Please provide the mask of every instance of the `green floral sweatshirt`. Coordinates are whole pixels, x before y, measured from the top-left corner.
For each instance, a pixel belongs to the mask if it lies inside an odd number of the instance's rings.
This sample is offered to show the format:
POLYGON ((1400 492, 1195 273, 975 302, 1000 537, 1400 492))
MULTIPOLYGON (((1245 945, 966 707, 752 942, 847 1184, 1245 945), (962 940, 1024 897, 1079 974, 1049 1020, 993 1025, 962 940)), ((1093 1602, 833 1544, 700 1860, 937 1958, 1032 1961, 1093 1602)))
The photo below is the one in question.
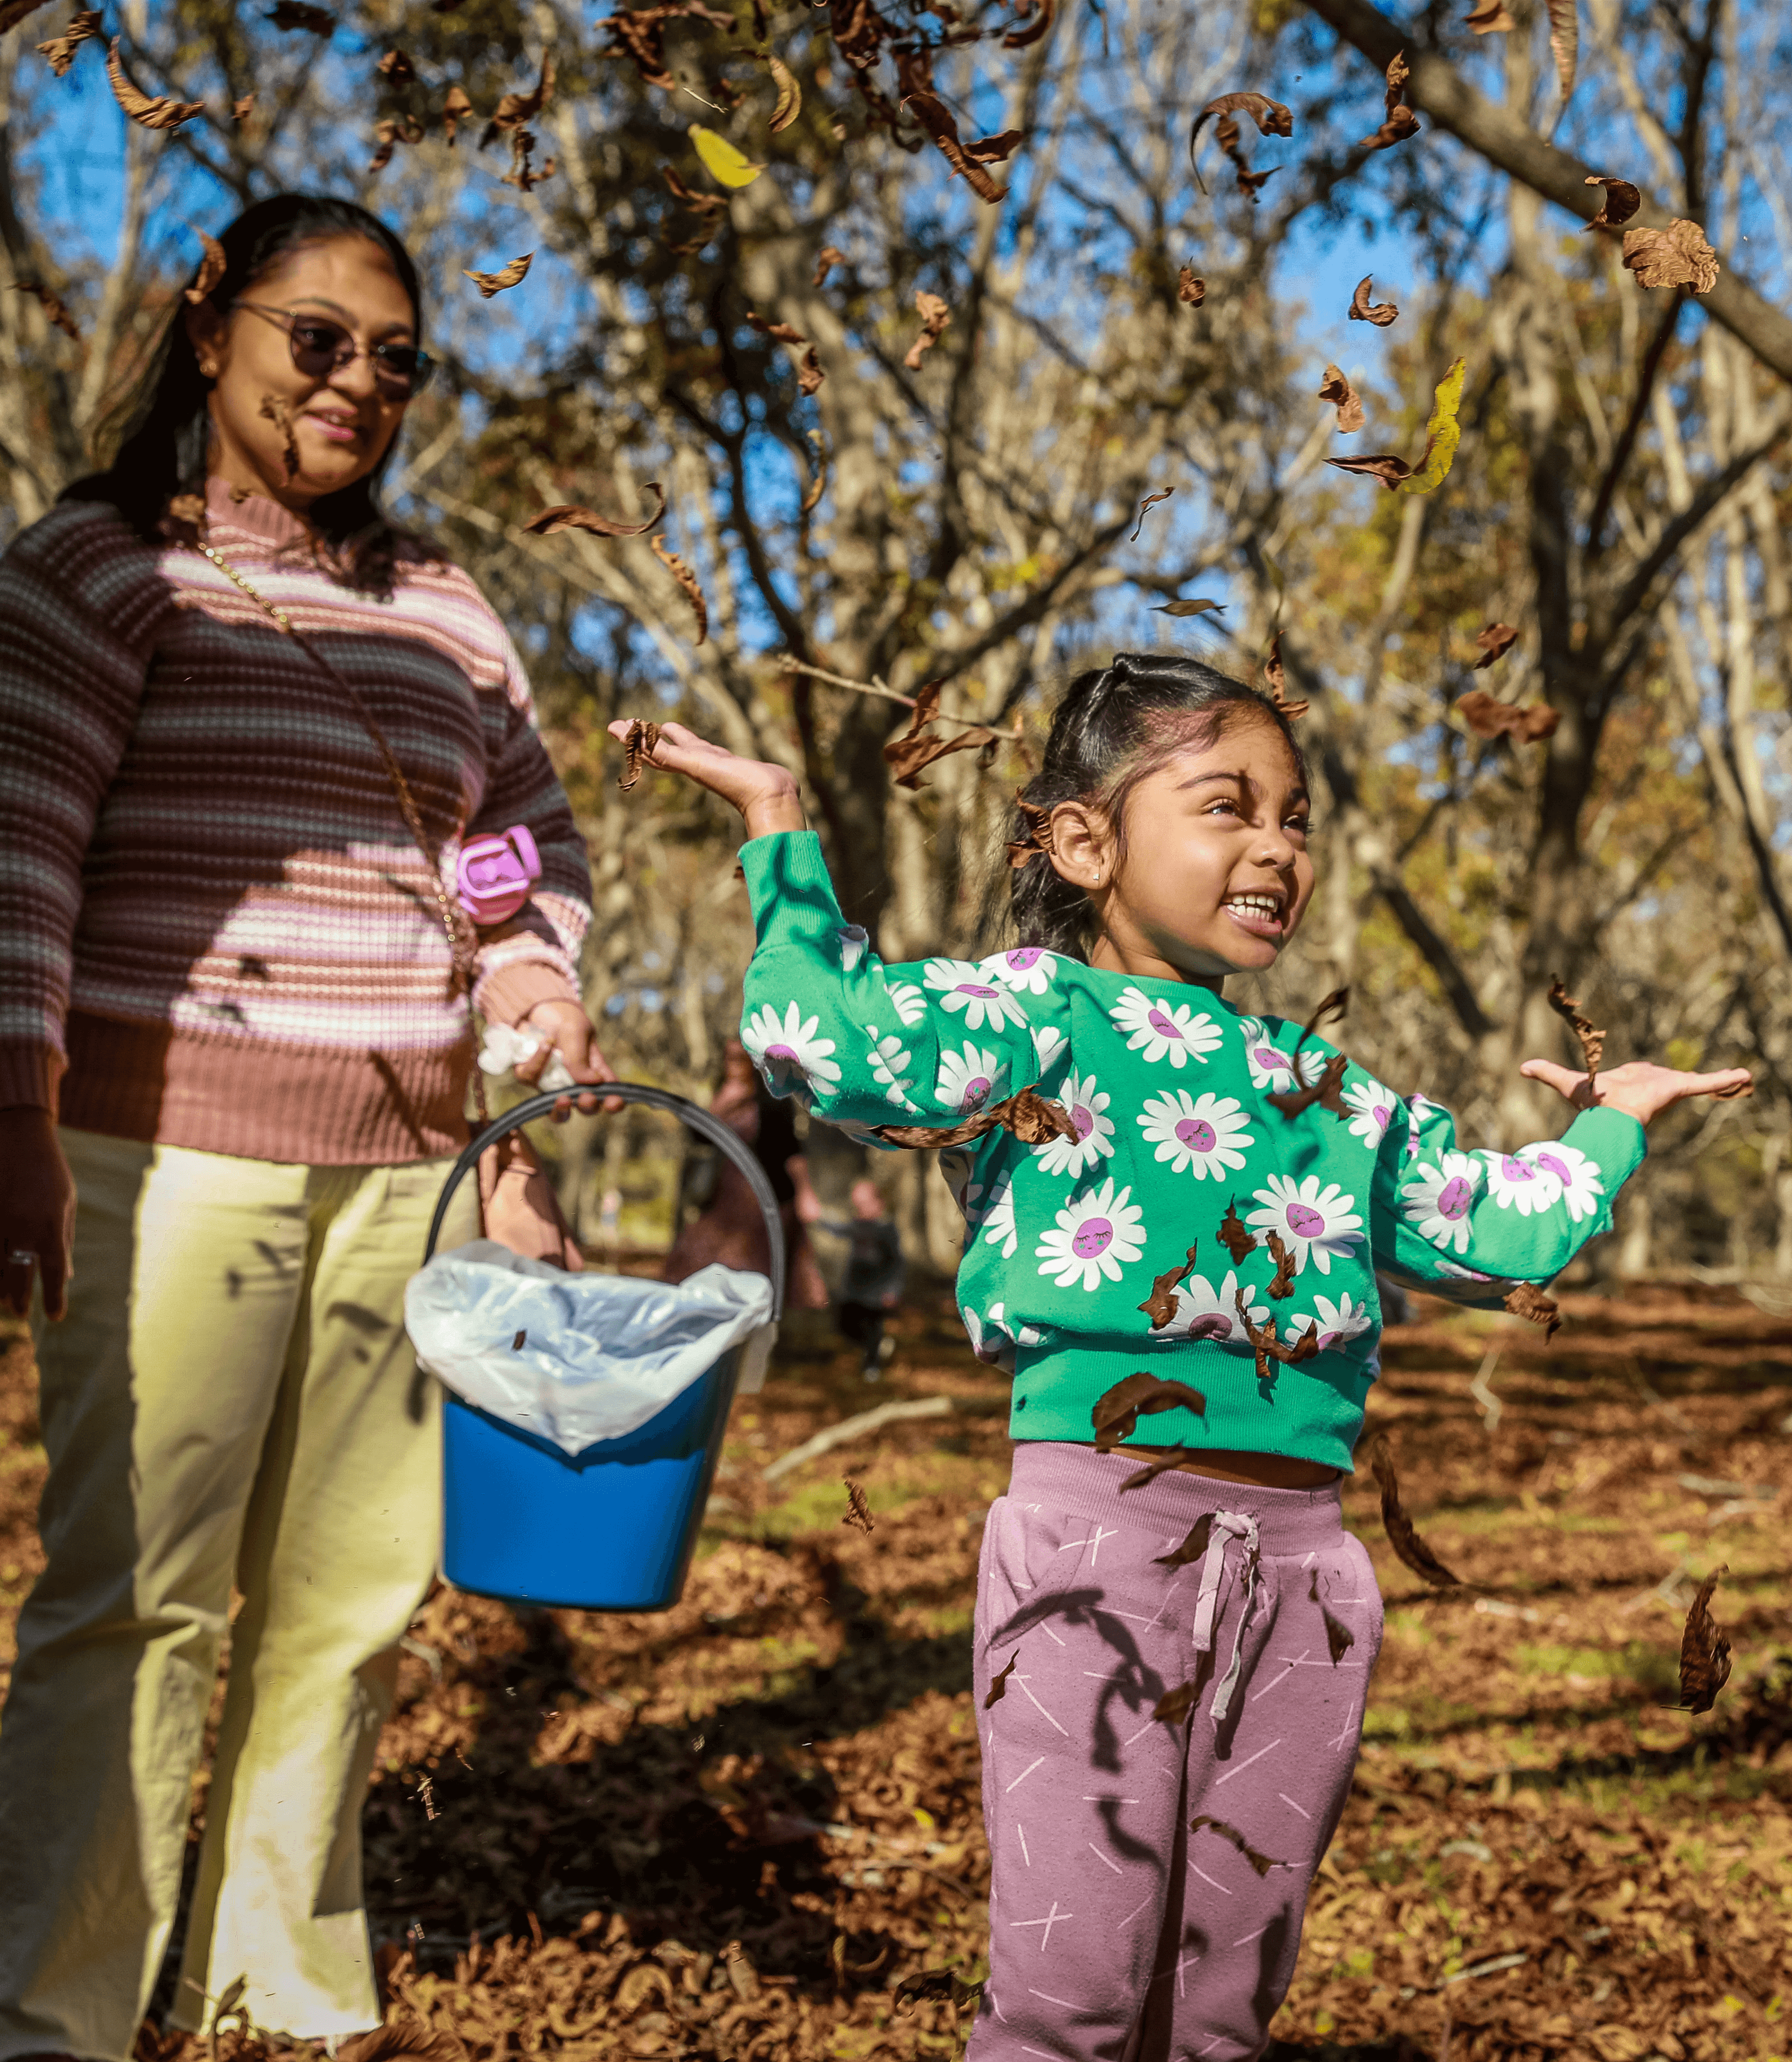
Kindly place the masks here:
MULTIPOLYGON (((1010 1430, 1016 1439, 1090 1440, 1092 1405, 1112 1385, 1141 1369, 1187 1381, 1206 1398, 1205 1415, 1181 1409, 1143 1418, 1138 1442, 1273 1453, 1349 1469, 1377 1360, 1380 1318, 1375 1272, 1463 1301, 1497 1306, 1513 1282, 1546 1282, 1610 1222, 1612 1199, 1644 1157, 1643 1129, 1631 1116, 1599 1107, 1578 1115, 1564 1137, 1504 1153, 1459 1149, 1449 1113, 1420 1095, 1399 1097, 1353 1063, 1344 1073, 1342 1117, 1315 1105, 1289 1118, 1265 1099, 1295 1086, 1297 1025, 1243 1014, 1204 988, 1142 981, 1029 947, 984 958, 885 966, 840 911, 816 836, 805 832, 750 840, 741 852, 759 941, 747 975, 742 1040, 773 1089, 869 1144, 873 1125, 950 1125, 1032 1084, 1070 1113, 1077 1136, 1029 1147, 1000 1129, 940 1161, 968 1227, 957 1296, 975 1351, 1015 1373, 1010 1430), (1320 1350, 1260 1378, 1239 1307, 1291 1346, 1313 1330, 1320 1350), (1237 1261, 1219 1234, 1229 1209, 1257 1243, 1237 1261), (1276 1297, 1270 1233, 1292 1258, 1292 1285, 1276 1297)), ((1301 1080, 1314 1080, 1334 1049, 1312 1037, 1298 1055, 1301 1080)))

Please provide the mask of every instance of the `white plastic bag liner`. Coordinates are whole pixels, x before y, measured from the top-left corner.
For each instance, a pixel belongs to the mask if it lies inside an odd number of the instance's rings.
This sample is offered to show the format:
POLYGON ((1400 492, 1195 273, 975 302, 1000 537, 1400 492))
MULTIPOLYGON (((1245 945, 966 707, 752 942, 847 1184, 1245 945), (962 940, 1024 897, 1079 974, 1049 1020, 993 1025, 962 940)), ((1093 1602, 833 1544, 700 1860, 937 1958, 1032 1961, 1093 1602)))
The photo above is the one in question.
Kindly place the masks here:
POLYGON ((772 1335, 772 1286, 765 1276, 711 1264, 677 1285, 595 1274, 573 1274, 517 1254, 495 1242, 481 1239, 435 1255, 407 1284, 406 1326, 421 1365, 462 1399, 507 1423, 551 1440, 569 1454, 633 1432, 667 1406, 738 1343, 750 1342, 748 1359, 762 1362, 772 1335))

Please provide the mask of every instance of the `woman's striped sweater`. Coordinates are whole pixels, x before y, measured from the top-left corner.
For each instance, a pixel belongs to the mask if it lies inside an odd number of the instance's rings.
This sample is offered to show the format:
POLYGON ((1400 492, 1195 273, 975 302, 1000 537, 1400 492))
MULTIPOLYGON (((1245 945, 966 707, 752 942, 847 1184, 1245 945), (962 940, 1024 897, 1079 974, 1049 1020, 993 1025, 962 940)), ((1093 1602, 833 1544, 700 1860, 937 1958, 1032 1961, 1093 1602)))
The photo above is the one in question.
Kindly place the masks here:
MULTIPOLYGON (((0 568, 0 1104, 50 1105, 72 1127, 260 1159, 331 1164, 388 1164, 444 1153, 461 1144, 471 1043, 426 863, 407 829, 368 731, 340 687, 197 552, 146 545, 104 504, 63 503, 14 540, 0 568)), ((475 1003, 487 1017, 514 1024, 541 999, 577 996, 576 961, 590 913, 586 849, 535 728, 529 689, 515 645, 469 577, 418 547, 402 554, 392 596, 383 602, 336 584, 312 563, 303 526, 277 503, 210 483, 207 542, 296 624, 360 691, 393 747, 451 881, 456 839, 527 824, 539 847, 544 874, 517 917, 482 932, 475 1003)))

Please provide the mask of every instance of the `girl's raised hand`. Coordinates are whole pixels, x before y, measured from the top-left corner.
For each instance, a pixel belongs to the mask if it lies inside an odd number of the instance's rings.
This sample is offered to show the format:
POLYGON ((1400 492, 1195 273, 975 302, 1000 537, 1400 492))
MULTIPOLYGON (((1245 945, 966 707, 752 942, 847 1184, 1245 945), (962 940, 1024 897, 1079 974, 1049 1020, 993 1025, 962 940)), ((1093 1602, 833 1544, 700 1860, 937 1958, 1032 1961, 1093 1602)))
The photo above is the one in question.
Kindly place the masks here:
MULTIPOLYGON (((653 767, 686 775, 740 810, 749 838, 806 827, 796 784, 788 769, 774 763, 752 761, 705 740, 680 723, 659 725, 658 741, 644 756, 653 767)), ((610 735, 626 744, 631 720, 619 718, 608 725, 610 735)))
POLYGON ((1521 1074, 1549 1085, 1581 1109, 1598 1105, 1623 1110, 1645 1125, 1678 1101, 1706 1095, 1724 1099, 1752 1093, 1753 1075, 1742 1068, 1698 1073, 1674 1069, 1647 1061, 1632 1061, 1598 1074, 1590 1093, 1588 1074, 1545 1060, 1533 1059, 1522 1063, 1521 1074))

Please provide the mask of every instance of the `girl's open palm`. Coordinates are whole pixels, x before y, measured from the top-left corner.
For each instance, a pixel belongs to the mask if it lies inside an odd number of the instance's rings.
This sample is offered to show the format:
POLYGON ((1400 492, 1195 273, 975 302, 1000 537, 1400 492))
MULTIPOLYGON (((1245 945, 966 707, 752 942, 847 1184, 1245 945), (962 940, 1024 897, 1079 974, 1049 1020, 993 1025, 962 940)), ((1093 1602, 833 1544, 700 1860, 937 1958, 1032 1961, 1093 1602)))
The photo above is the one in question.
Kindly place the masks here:
POLYGON ((1679 1101, 1706 1096, 1726 1099, 1752 1092, 1753 1076, 1744 1068, 1700 1073, 1675 1069, 1645 1061, 1634 1061, 1598 1073, 1590 1095, 1587 1073, 1538 1058, 1525 1061, 1520 1070, 1524 1076, 1546 1083, 1581 1109, 1601 1105, 1625 1111, 1645 1125, 1679 1101))
MULTIPOLYGON (((740 809, 750 837, 805 827, 796 784, 788 769, 773 763, 752 761, 703 739, 687 727, 675 722, 659 726, 658 740, 643 757, 655 768, 685 775, 740 809)), ((620 718, 607 725, 611 736, 626 744, 631 724, 620 718)))

